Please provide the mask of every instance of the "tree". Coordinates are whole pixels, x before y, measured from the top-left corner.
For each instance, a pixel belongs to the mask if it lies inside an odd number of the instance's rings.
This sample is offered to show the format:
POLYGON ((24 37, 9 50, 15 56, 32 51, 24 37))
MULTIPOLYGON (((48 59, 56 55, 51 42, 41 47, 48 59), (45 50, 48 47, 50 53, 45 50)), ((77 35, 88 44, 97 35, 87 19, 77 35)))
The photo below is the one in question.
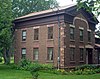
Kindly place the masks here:
POLYGON ((77 0, 78 8, 81 9, 79 8, 84 8, 89 12, 94 12, 96 16, 99 16, 100 14, 100 0, 77 0))
POLYGON ((12 5, 13 17, 16 18, 30 13, 35 12, 36 12, 49 9, 53 7, 58 6, 58 4, 56 0, 12 0, 12 5))
POLYGON ((11 0, 0 0, 0 53, 2 54, 4 58, 4 62, 5 64, 9 64, 10 62, 10 48, 12 41, 11 24, 12 26, 12 9, 11 0))

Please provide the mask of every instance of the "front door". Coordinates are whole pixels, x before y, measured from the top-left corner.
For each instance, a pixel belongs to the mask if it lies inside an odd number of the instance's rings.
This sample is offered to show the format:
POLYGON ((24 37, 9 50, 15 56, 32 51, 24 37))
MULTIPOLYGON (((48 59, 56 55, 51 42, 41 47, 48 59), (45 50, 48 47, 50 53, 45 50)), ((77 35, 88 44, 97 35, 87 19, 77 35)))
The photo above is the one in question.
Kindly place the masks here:
POLYGON ((88 49, 88 64, 93 64, 93 60, 92 49, 88 49))

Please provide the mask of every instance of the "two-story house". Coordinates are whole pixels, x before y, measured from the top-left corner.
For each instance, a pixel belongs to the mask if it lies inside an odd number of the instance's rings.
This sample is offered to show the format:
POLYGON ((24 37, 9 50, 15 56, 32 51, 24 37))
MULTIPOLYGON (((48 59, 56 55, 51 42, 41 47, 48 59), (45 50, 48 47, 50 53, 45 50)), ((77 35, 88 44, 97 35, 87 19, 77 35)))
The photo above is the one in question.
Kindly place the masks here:
POLYGON ((76 5, 68 5, 70 6, 62 7, 57 9, 53 9, 39 12, 31 13, 27 15, 20 17, 14 20, 14 24, 15 24, 14 28, 15 30, 14 34, 15 40, 15 63, 18 63, 22 58, 26 58, 31 60, 32 61, 37 61, 40 63, 50 63, 54 65, 56 67, 58 66, 62 68, 73 67, 78 65, 87 64, 95 64, 97 60, 96 59, 95 48, 94 50, 95 43, 95 39, 94 34, 95 36, 94 30, 95 32, 95 25, 99 22, 96 20, 94 20, 94 16, 93 14, 88 12, 84 9, 80 9, 78 12, 76 5))

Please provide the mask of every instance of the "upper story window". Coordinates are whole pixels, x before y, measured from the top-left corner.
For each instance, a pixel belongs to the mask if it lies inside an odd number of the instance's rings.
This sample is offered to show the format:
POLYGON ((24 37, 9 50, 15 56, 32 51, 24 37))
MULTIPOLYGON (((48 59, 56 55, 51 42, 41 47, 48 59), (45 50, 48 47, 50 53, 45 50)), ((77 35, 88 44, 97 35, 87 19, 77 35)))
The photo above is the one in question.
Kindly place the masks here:
POLYGON ((83 30, 81 29, 79 30, 80 34, 80 41, 83 41, 83 30))
POLYGON ((74 60, 75 56, 74 58, 75 54, 75 48, 71 47, 70 48, 70 61, 74 61, 74 60))
POLYGON ((83 61, 84 51, 84 49, 82 48, 80 48, 80 61, 83 61))
POLYGON ((88 31, 88 42, 91 42, 91 31, 88 31))
POLYGON ((53 60, 53 47, 48 47, 47 50, 47 60, 53 60))
POLYGON ((22 47, 21 52, 22 58, 21 56, 22 59, 26 58, 26 48, 23 48, 22 47))
POLYGON ((74 32, 75 28, 74 27, 70 27, 70 39, 73 40, 74 40, 74 35, 75 33, 74 32))
POLYGON ((48 39, 53 39, 53 27, 48 27, 48 39))
POLYGON ((39 28, 35 28, 37 29, 34 29, 34 40, 38 40, 39 38, 39 28))
POLYGON ((26 30, 22 30, 22 41, 26 41, 26 30))
POLYGON ((33 58, 34 60, 38 60, 39 49, 38 48, 34 48, 33 51, 33 58))

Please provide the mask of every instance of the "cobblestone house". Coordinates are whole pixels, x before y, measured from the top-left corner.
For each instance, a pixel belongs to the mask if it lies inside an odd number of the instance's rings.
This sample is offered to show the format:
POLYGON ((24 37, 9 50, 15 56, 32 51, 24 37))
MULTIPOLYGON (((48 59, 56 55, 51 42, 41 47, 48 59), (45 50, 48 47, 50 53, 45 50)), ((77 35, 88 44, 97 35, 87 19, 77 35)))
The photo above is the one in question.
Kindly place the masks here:
POLYGON ((96 53, 94 48, 95 44, 95 36, 94 38, 95 32, 95 27, 98 22, 98 19, 94 20, 94 16, 93 14, 88 12, 84 9, 79 9, 81 10, 77 11, 76 5, 69 5, 71 6, 61 7, 58 9, 53 9, 39 12, 31 13, 27 15, 20 17, 14 20, 14 36, 15 40, 14 42, 15 52, 14 57, 15 55, 15 63, 18 63, 22 58, 26 58, 32 61, 36 61, 40 63, 46 63, 53 64, 56 68, 58 65, 62 68, 74 67, 79 65, 86 64, 97 64, 97 53, 96 53), (60 61, 58 62, 58 56, 60 61))

